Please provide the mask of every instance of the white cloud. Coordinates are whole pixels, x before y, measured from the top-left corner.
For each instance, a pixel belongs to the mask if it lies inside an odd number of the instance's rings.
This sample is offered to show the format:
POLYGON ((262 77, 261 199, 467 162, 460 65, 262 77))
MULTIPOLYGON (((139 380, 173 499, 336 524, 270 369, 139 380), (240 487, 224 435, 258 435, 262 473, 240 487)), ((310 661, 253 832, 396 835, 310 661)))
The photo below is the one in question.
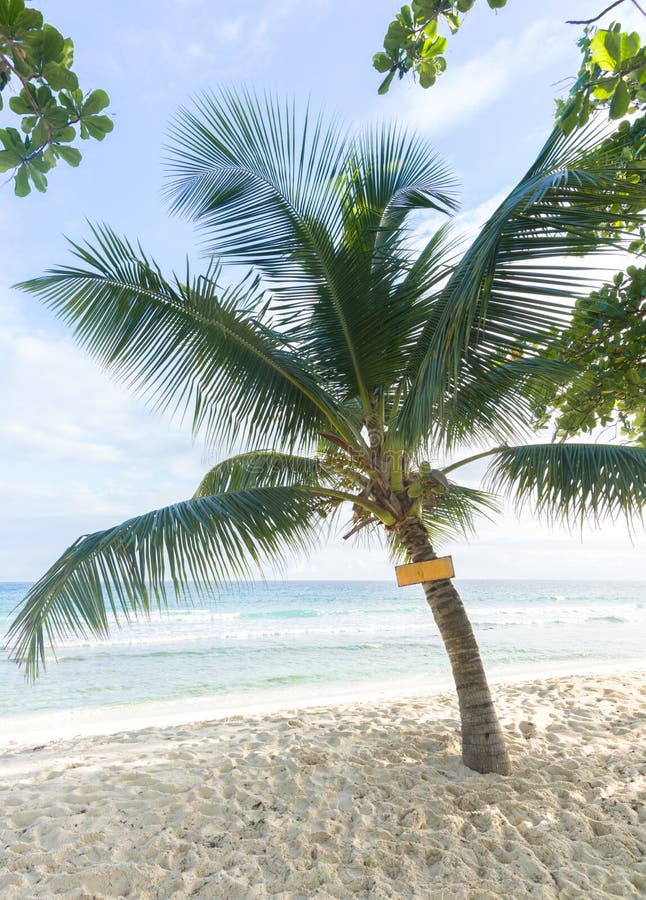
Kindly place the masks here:
POLYGON ((0 440, 6 452, 11 451, 30 458, 39 458, 45 455, 49 461, 82 458, 87 462, 100 464, 117 463, 124 460, 123 452, 116 446, 91 440, 82 428, 66 422, 57 422, 54 430, 46 425, 30 424, 13 421, 2 421, 0 425, 0 440))
POLYGON ((541 21, 531 25, 516 39, 503 39, 496 42, 491 49, 460 66, 451 65, 434 90, 422 91, 417 84, 410 83, 397 91, 397 112, 399 117, 408 124, 428 134, 443 132, 492 106, 513 88, 515 80, 551 66, 571 47, 573 35, 556 22, 541 21))
POLYGON ((222 42, 230 42, 240 40, 243 35, 243 31, 247 23, 247 17, 243 15, 239 15, 235 18, 227 18, 221 21, 215 26, 214 33, 214 37, 222 42))
POLYGON ((190 9, 180 10, 176 2, 157 12, 154 26, 131 23, 120 32, 120 39, 128 55, 136 54, 145 77, 141 80, 146 86, 146 96, 157 103, 165 94, 158 90, 160 69, 166 69, 174 81, 182 81, 195 84, 196 66, 202 84, 229 77, 233 72, 239 80, 241 59, 245 60, 244 68, 248 72, 252 71, 258 59, 264 57, 279 46, 282 34, 288 28, 298 28, 299 20, 305 17, 310 21, 326 10, 330 0, 312 0, 305 6, 296 0, 270 0, 246 12, 226 16, 214 15, 213 4, 205 0, 182 0, 181 5, 190 9))
MULTIPOLYGON (((35 524, 44 517, 57 517, 73 523, 77 533, 87 530, 87 522, 98 516, 115 521, 190 496, 206 468, 201 450, 193 446, 189 429, 172 425, 147 410, 121 386, 113 383, 100 367, 69 341, 37 330, 15 312, 0 322, 0 443, 2 447, 2 466, 0 470, 0 504, 6 523, 17 518, 35 524)), ((14 571, 12 562, 17 538, 12 533, 7 537, 10 571, 14 571)), ((0 568, 0 579, 13 576, 0 568)), ((13 572, 18 578, 36 573, 13 572)), ((56 543, 57 533, 54 529, 50 538, 56 543)))
MULTIPOLYGON (((152 430, 163 433, 165 427, 149 414, 89 358, 67 341, 27 331, 26 326, 0 326, 0 350, 2 377, 0 392, 0 427, 5 455, 17 453, 39 459, 64 459, 100 462, 115 462, 123 460, 125 452, 152 430)), ((157 455, 162 445, 156 442, 153 451, 147 455, 157 455)), ((190 435, 185 439, 190 446, 190 435)))

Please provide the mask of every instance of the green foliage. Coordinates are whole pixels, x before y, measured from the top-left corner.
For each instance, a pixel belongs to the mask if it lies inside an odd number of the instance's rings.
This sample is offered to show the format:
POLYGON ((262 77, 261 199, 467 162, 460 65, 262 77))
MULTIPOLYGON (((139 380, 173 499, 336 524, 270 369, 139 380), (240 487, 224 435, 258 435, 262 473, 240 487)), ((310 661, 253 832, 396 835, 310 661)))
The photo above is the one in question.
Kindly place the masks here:
MULTIPOLYGON (((624 436, 646 444, 646 357, 644 353, 646 330, 644 323, 646 290, 644 271, 638 264, 645 251, 643 235, 629 247, 637 263, 615 275, 612 281, 577 301, 569 328, 555 337, 544 356, 572 364, 575 374, 567 382, 537 398, 535 409, 537 424, 542 425, 554 418, 557 434, 567 436, 618 422, 624 436)), ((620 120, 617 130, 602 143, 597 152, 615 153, 619 169, 623 168, 622 177, 641 189, 642 198, 638 210, 644 209, 644 167, 646 163, 646 52, 637 33, 623 33, 620 24, 616 23, 606 30, 587 29, 579 44, 583 54, 581 68, 567 100, 557 103, 557 122, 566 134, 584 125, 592 114, 606 111, 610 120, 620 120), (640 116, 629 121, 624 117, 636 114, 640 116)), ((629 205, 620 204, 613 207, 615 221, 607 233, 619 234, 633 227, 630 218, 635 209, 629 205)))
POLYGON ((596 110, 607 110, 610 120, 621 120, 646 100, 646 51, 637 32, 628 33, 622 32, 620 23, 613 23, 609 29, 586 28, 579 43, 582 53, 582 61, 578 74, 567 99, 557 101, 557 119, 566 134, 576 128, 584 125, 596 110))
MULTIPOLYGON (((579 43, 582 53, 582 61, 578 74, 567 99, 557 101, 557 120, 566 134, 586 124, 593 112, 600 108, 606 109, 611 119, 620 120, 646 99, 646 51, 637 32, 622 32, 620 23, 612 23, 608 29, 587 26, 579 43)), ((383 50, 373 56, 373 67, 386 76, 379 88, 380 95, 387 92, 396 76, 401 78, 410 73, 424 89, 431 87, 446 68, 445 52, 448 41, 438 30, 442 24, 454 35, 462 25, 461 14, 470 11, 476 0, 417 0, 410 5, 403 5, 389 26, 384 39, 383 50)), ((491 9, 500 9, 506 5, 507 0, 486 0, 491 9)))
POLYGON ((20 131, 10 126, 0 129, 0 172, 12 172, 16 195, 28 195, 32 187, 43 193, 47 187, 47 173, 61 160, 72 166, 78 166, 82 157, 78 149, 69 146, 77 137, 77 127, 82 139, 102 140, 113 128, 112 120, 102 112, 109 104, 109 96, 102 90, 95 90, 86 95, 79 87, 78 79, 71 67, 73 63, 73 44, 70 38, 65 38, 52 26, 44 22, 41 12, 25 6, 24 0, 0 0, 0 110, 4 110, 3 91, 13 89, 17 92, 9 98, 8 109, 20 118, 20 131))
POLYGON ((331 378, 340 395, 360 396, 365 406, 369 404, 367 381, 388 380, 399 363, 398 344, 425 312, 423 305, 412 311, 407 300, 409 285, 397 282, 410 253, 401 244, 401 227, 413 210, 434 209, 444 212, 455 208, 454 178, 422 141, 393 129, 371 130, 354 141, 342 137, 338 128, 309 117, 299 124, 293 106, 272 104, 271 99, 225 93, 205 97, 194 111, 181 110, 173 133, 170 193, 173 210, 196 219, 205 232, 208 250, 238 265, 254 265, 265 277, 276 301, 275 318, 331 378), (305 336, 301 322, 310 319, 311 331, 305 336), (365 340, 365 326, 371 327, 371 342, 365 340), (383 299, 375 307, 375 295, 383 299))
MULTIPOLYGON (((448 38, 438 32, 442 24, 454 35, 462 24, 461 14, 468 12, 474 5, 474 0, 414 0, 411 4, 402 6, 389 26, 383 42, 384 50, 375 54, 373 61, 374 68, 382 74, 387 73, 379 88, 380 95, 387 92, 396 76, 402 78, 410 72, 424 89, 431 87, 445 70, 447 65, 444 53, 448 44, 448 38)), ((490 9, 499 9, 506 5, 507 0, 486 0, 490 9)))
POLYGON ((528 401, 540 391, 540 382, 549 386, 573 370, 558 360, 535 360, 535 346, 545 347, 556 332, 567 326, 571 299, 588 295, 592 277, 588 266, 565 266, 559 258, 599 252, 614 253, 629 223, 617 228, 617 210, 630 210, 634 222, 639 222, 646 199, 643 182, 627 177, 633 165, 623 159, 621 143, 613 141, 599 148, 596 129, 579 130, 566 137, 557 127, 532 167, 483 226, 439 295, 411 358, 411 387, 402 405, 398 423, 408 441, 423 433, 433 433, 436 423, 441 423, 436 439, 451 448, 482 428, 481 439, 495 432, 501 441, 517 438, 516 425, 526 426, 531 417, 528 401))
MULTIPOLYGON (((630 265, 626 271, 617 273, 611 283, 577 301, 569 327, 555 338, 544 355, 571 363, 576 374, 560 388, 538 397, 535 408, 539 425, 546 425, 556 411, 556 425, 559 436, 568 436, 582 432, 591 432, 599 426, 611 426, 618 420, 625 436, 646 446, 646 268, 630 265)), ((635 252, 644 253, 644 238, 633 247, 635 252)))
POLYGON ((167 278, 144 252, 104 227, 95 229, 91 243, 74 245, 75 260, 23 285, 50 306, 98 361, 161 409, 187 417, 212 447, 224 439, 246 451, 212 466, 190 500, 77 540, 33 588, 11 629, 14 652, 35 676, 47 646, 71 631, 104 636, 111 615, 138 614, 165 600, 164 578, 169 575, 175 592, 249 574, 249 564, 267 565, 313 540, 351 504, 352 525, 344 537, 381 533, 395 556, 406 552, 399 531, 415 516, 435 542, 472 531, 477 517, 494 511, 495 496, 452 481, 453 473, 474 458, 459 459, 463 447, 494 444, 494 490, 509 489, 522 500, 533 496, 540 510, 578 521, 588 501, 596 514, 639 516, 645 501, 646 456, 567 445, 541 451, 525 447, 532 409, 547 384, 571 376, 572 365, 540 355, 574 298, 589 295, 591 272, 562 264, 561 254, 619 251, 628 243, 624 231, 642 221, 643 188, 616 143, 599 151, 595 133, 554 131, 534 164, 461 255, 446 225, 417 248, 407 227, 411 214, 431 208, 449 214, 455 209, 454 180, 426 143, 391 126, 352 135, 269 97, 224 93, 209 96, 178 117, 171 145, 173 206, 203 226, 207 251, 234 265, 252 264, 255 269, 235 285, 223 286, 220 263, 199 277, 167 278), (616 228, 617 210, 627 210, 623 227, 616 228), (513 438, 520 448, 500 447, 513 438))

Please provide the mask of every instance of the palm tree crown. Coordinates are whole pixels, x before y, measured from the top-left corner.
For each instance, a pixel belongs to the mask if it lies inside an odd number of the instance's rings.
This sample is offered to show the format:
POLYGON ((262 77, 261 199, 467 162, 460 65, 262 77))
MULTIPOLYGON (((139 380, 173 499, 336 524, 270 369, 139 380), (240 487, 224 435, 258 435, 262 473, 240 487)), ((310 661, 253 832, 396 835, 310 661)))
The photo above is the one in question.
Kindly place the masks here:
MULTIPOLYGON (((190 414, 194 430, 212 449, 226 443, 246 446, 246 452, 216 464, 206 475, 193 498, 77 540, 31 589, 9 633, 17 656, 35 676, 49 644, 71 632, 105 636, 111 614, 139 612, 165 602, 168 580, 176 592, 250 574, 250 566, 274 562, 320 538, 322 518, 334 519, 347 502, 354 512, 347 536, 381 529, 393 553, 411 559, 433 557, 431 542, 472 529, 475 516, 496 507, 494 494, 458 485, 453 473, 473 459, 474 446, 490 459, 488 487, 507 491, 551 516, 578 521, 622 514, 638 518, 646 500, 646 450, 632 447, 530 442, 531 400, 545 385, 571 375, 570 367, 540 358, 537 352, 567 318, 570 304, 595 284, 596 273, 588 267, 563 263, 563 256, 614 252, 624 243, 612 228, 618 206, 638 225, 645 194, 641 183, 617 175, 616 153, 591 153, 599 134, 552 135, 531 168, 464 250, 446 223, 420 246, 410 214, 428 209, 448 217, 456 208, 454 178, 425 142, 395 127, 379 127, 356 136, 269 98, 221 92, 178 114, 169 151, 171 174, 168 192, 174 211, 192 217, 202 230, 206 249, 217 261, 203 276, 165 279, 157 265, 107 227, 94 227, 91 242, 73 246, 77 261, 23 284, 68 322, 87 351, 161 409, 190 414), (224 263, 248 266, 250 273, 237 286, 222 286, 224 263)), ((435 585, 426 592, 441 630, 444 626, 435 585)))

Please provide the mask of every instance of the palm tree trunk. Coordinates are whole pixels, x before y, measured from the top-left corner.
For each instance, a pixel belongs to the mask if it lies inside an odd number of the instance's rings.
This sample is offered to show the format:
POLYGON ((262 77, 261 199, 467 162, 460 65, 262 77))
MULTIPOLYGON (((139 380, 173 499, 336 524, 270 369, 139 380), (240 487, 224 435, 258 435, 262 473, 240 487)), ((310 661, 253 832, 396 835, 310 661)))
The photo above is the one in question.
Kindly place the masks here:
MULTIPOLYGON (((458 695, 461 719, 462 758, 465 765, 481 773, 510 774, 511 768, 503 734, 494 708, 478 646, 469 620, 460 597, 450 580, 424 582, 422 586, 449 657, 458 695)), ((436 558, 427 533, 419 518, 410 516, 398 526, 398 533, 414 563, 436 558)))

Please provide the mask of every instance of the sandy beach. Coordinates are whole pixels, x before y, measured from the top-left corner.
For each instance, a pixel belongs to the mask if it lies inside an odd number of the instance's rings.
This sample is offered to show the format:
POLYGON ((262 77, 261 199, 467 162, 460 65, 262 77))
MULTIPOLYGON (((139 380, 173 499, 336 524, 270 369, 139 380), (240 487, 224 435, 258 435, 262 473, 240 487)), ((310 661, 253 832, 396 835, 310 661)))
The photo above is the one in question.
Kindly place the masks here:
POLYGON ((70 897, 364 898, 637 897, 646 892, 646 765, 646 672, 593 677, 578 675, 494 687, 501 719, 509 737, 516 772, 509 778, 476 775, 459 763, 457 706, 451 693, 386 702, 309 709, 62 741, 0 755, 2 822, 0 826, 0 895, 7 900, 57 896, 70 897))

